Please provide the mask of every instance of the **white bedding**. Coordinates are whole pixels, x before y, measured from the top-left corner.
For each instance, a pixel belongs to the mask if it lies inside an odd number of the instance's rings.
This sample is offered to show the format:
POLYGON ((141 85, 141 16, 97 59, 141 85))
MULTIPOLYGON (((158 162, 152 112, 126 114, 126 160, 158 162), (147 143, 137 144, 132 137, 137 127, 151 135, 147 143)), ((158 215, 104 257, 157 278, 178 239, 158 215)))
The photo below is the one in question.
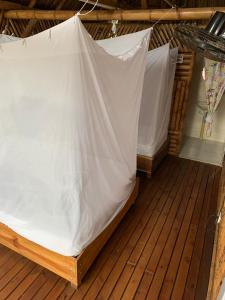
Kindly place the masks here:
POLYGON ((120 38, 124 47, 113 55, 108 53, 91 38, 82 25, 78 17, 74 17, 50 29, 29 38, 1 45, 0 58, 0 198, 0 221, 7 225, 19 234, 47 248, 64 255, 78 255, 105 227, 125 204, 134 187, 136 170, 136 152, 139 114, 149 35, 149 30, 120 38))
POLYGON ((139 123, 138 146, 137 151, 139 155, 143 155, 151 157, 154 156, 167 139, 169 123, 174 79, 175 74, 178 49, 170 49, 168 44, 148 52, 147 63, 145 74, 143 91, 139 123))

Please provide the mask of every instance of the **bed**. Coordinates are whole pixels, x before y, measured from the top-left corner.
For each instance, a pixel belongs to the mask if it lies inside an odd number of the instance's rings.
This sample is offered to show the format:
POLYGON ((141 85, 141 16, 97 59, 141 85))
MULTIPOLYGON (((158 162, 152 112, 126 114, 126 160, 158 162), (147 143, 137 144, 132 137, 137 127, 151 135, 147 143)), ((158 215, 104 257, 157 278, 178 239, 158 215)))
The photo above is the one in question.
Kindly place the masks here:
POLYGON ((136 151, 139 113, 146 57, 150 32, 147 30, 123 37, 123 49, 115 55, 109 54, 105 48, 97 44, 88 34, 77 16, 58 25, 24 40, 18 40, 1 44, 0 67, 0 79, 1 99, 5 100, 0 102, 0 243, 36 262, 68 280, 77 287, 93 261, 136 198, 138 191, 138 180, 136 180, 136 151), (123 87, 117 88, 123 80, 123 87))
POLYGON ((143 90, 139 124, 137 165, 139 170, 146 172, 150 176, 157 168, 160 163, 167 154, 168 146, 168 131, 172 98, 173 86, 175 74, 178 49, 170 49, 169 44, 164 45, 153 50, 148 53, 143 90))

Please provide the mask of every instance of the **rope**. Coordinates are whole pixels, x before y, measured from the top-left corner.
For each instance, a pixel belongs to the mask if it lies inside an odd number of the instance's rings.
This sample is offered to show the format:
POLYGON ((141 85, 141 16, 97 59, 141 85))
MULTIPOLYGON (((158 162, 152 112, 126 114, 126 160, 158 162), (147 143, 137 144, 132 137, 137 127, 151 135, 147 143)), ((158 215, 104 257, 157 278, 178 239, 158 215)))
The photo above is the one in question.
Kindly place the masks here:
POLYGON ((169 14, 171 10, 176 9, 178 8, 175 6, 173 6, 169 9, 168 10, 165 14, 166 15, 164 15, 152 25, 153 29, 155 25, 156 25, 161 21, 169 14))
POLYGON ((83 14, 81 14, 81 12, 86 5, 87 3, 88 5, 89 0, 86 0, 86 1, 79 11, 78 11, 77 15, 87 15, 93 11, 97 5, 99 0, 96 0, 95 4, 93 6, 90 10, 83 14))

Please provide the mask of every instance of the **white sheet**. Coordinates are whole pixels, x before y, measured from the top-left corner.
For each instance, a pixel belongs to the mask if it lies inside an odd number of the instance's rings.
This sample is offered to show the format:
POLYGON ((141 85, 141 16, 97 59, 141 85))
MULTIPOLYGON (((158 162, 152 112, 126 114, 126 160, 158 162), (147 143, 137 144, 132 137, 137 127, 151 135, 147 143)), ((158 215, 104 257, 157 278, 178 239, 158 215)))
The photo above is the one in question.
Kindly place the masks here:
POLYGON ((174 79, 175 74, 178 49, 169 50, 169 44, 165 45, 153 50, 148 53, 147 64, 145 74, 141 108, 139 124, 138 145, 138 154, 152 157, 157 152, 167 139, 169 123, 174 79))
POLYGON ((1 93, 0 110, 0 220, 21 235, 49 249, 65 255, 78 255, 106 226, 124 205, 134 187, 136 170, 136 155, 138 122, 149 35, 149 30, 121 38, 124 47, 114 55, 109 54, 92 39, 82 25, 78 17, 74 17, 51 29, 26 39, 1 45, 0 58, 0 89, 1 93))

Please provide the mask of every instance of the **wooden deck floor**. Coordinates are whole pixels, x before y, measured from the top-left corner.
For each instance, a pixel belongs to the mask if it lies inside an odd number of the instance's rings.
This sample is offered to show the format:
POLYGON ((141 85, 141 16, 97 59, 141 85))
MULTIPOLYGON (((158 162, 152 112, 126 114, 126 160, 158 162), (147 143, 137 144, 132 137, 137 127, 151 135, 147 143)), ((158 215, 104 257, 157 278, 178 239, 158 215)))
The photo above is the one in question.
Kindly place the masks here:
POLYGON ((64 280, 2 246, 0 248, 0 300, 7 299, 13 300, 20 299, 26 300, 31 299, 91 299, 115 299, 146 299, 200 300, 206 297, 215 226, 214 218, 220 173, 220 168, 186 160, 168 157, 152 179, 142 178, 141 192, 137 202, 128 213, 115 233, 105 247, 86 276, 80 288, 76 291, 64 280))

